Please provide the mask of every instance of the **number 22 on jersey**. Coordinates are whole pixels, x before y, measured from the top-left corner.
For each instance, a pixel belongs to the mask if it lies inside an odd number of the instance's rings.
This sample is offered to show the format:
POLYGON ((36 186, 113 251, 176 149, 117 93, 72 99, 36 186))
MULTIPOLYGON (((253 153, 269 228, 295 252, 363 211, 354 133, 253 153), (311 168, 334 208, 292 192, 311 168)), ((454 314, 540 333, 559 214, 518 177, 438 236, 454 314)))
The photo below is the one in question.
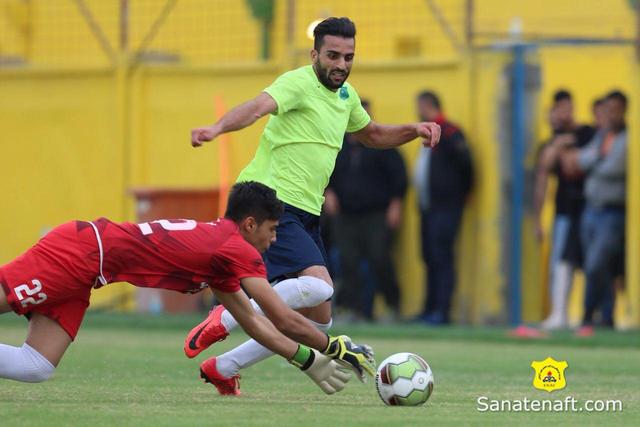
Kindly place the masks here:
POLYGON ((43 302, 47 299, 47 295, 45 293, 41 292, 42 288, 41 282, 37 279, 30 280, 33 286, 31 287, 27 284, 22 284, 15 287, 15 293, 22 306, 25 307, 29 304, 35 305, 39 304, 43 302), (38 299, 37 300, 32 296, 36 295, 38 299))

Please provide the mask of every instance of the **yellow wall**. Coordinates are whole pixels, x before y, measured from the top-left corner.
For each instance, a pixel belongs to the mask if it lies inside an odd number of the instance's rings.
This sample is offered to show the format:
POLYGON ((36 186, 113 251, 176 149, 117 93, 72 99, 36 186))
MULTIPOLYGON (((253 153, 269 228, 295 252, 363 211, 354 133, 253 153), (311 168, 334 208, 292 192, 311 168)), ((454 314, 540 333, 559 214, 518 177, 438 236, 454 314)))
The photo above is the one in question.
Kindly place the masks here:
POLYGON ((640 143, 640 101, 637 96, 640 92, 640 51, 636 51, 637 60, 631 71, 632 73, 633 91, 636 95, 635 100, 630 106, 629 113, 629 127, 630 135, 628 151, 628 167, 629 173, 627 177, 628 181, 627 195, 628 203, 627 209, 626 249, 627 253, 625 282, 627 302, 625 306, 627 325, 637 327, 640 323, 640 143))
MULTIPOLYGON (((264 67, 245 71, 239 70, 204 72, 189 70, 181 72, 165 69, 143 69, 136 75, 133 90, 133 128, 132 148, 134 155, 132 185, 178 186, 197 186, 217 184, 219 173, 216 144, 207 145, 201 149, 195 150, 190 146, 190 128, 215 122, 214 98, 221 95, 228 109, 256 95, 271 82, 279 71, 273 67, 264 67)), ((230 147, 231 170, 235 177, 252 156, 258 142, 262 128, 266 122, 266 117, 253 126, 231 136, 234 142, 230 147)))
MULTIPOLYGON (((582 0, 578 2, 570 0, 540 0, 536 1, 526 0, 474 0, 475 8, 475 25, 479 41, 491 41, 496 39, 495 34, 507 32, 511 29, 515 20, 519 20, 522 32, 527 35, 543 35, 549 37, 572 37, 607 38, 631 38, 635 36, 635 17, 628 0, 582 0)), ((447 2, 438 2, 443 4, 447 2)))
MULTIPOLYGON (((105 72, 85 73, 75 75, 1 72, 0 77, 2 83, 0 101, 0 171, 0 193, 3 197, 0 233, 2 240, 0 247, 0 264, 7 262, 28 248, 52 227, 72 219, 91 219, 101 216, 120 218, 124 217, 123 144, 115 130, 116 101, 113 76, 105 72)), ((108 291, 111 296, 122 295, 122 286, 115 286, 108 291)), ((100 306, 100 297, 101 293, 93 302, 100 306)))
MULTIPOLYGON (((181 61, 175 64, 134 65, 118 52, 118 2, 86 1, 116 55, 108 58, 72 1, 65 0, 33 1, 5 0, 0 11, 0 56, 24 55, 33 67, 0 68, 0 189, 5 205, 0 223, 0 263, 6 262, 28 248, 47 228, 73 218, 87 219, 102 215, 118 220, 134 220, 134 208, 126 190, 134 186, 212 186, 218 184, 219 170, 216 144, 194 151, 189 144, 189 128, 214 121, 214 96, 221 96, 228 108, 255 95, 292 64, 305 64, 311 43, 302 32, 311 19, 328 14, 352 16, 358 24, 358 55, 351 79, 361 95, 371 99, 376 120, 397 123, 416 120, 413 99, 417 91, 427 88, 439 91, 447 114, 466 130, 478 172, 476 187, 465 215, 459 245, 459 284, 456 296, 456 316, 464 322, 493 322, 503 320, 505 278, 501 271, 500 176, 497 115, 498 97, 506 95, 502 73, 510 57, 505 51, 457 52, 425 1, 406 1, 401 8, 392 0, 356 1, 295 2, 296 31, 292 43, 287 42, 287 3, 278 0, 273 33, 273 61, 257 64, 259 32, 243 1, 178 1, 149 47, 155 52, 179 54, 181 61), (397 60, 401 40, 418 40, 419 57, 397 60)), ((591 99, 616 86, 632 94, 631 130, 640 128, 638 68, 631 47, 541 47, 533 57, 543 70, 538 117, 538 140, 548 135, 544 115, 551 93, 560 85, 574 91, 579 121, 588 121, 591 99)), ((514 15, 522 16, 524 31, 538 30, 550 34, 628 36, 633 20, 624 0, 608 2, 607 19, 595 33, 590 22, 602 14, 599 1, 581 1, 581 11, 572 11, 562 2, 546 0, 537 2, 485 0, 475 2, 477 41, 492 42, 489 31, 507 31, 514 15)), ((422 307, 423 268, 420 260, 415 195, 410 190, 405 204, 406 216, 397 251, 404 315, 413 315, 422 307)), ((538 320, 544 315, 545 293, 541 286, 544 264, 527 219, 523 270, 524 320, 538 320)), ((135 51, 166 2, 158 0, 132 1, 129 51, 135 51)), ((231 136, 230 165, 232 180, 252 156, 265 120, 231 136)), ((436 1, 459 40, 463 40, 464 1, 436 1)), ((639 289, 638 246, 631 241, 628 275, 637 299, 639 289)), ((419 145, 414 143, 401 148, 411 172, 419 145)), ((633 162, 632 184, 637 190, 639 165, 633 162)), ((634 306, 635 325, 640 323, 638 302, 632 299, 634 306)), ((581 302, 575 294, 573 313, 577 317, 581 302)), ((638 225, 631 220, 630 232, 638 234, 638 225)), ((633 214, 640 212, 635 196, 633 214)))
MULTIPOLYGON (((461 288, 467 287, 470 293, 471 320, 475 322, 496 322, 504 319, 500 312, 504 309, 503 300, 504 288, 506 281, 502 269, 500 241, 502 229, 500 214, 500 156, 497 143, 499 133, 498 124, 498 95, 503 85, 501 73, 509 58, 504 52, 477 52, 471 56, 471 68, 472 90, 469 96, 471 116, 467 132, 468 137, 472 145, 476 169, 476 187, 471 199, 477 206, 474 218, 475 222, 471 228, 471 245, 467 250, 471 257, 468 262, 472 263, 473 269, 467 269, 467 263, 458 263, 458 269, 467 280, 461 284, 461 288)), ((463 238, 469 235, 469 226, 465 223, 463 238)))
POLYGON ((2 130, 0 148, 0 193, 3 197, 2 209, 0 259, 4 263, 27 248, 48 228, 73 218, 93 218, 101 215, 122 217, 122 177, 123 155, 122 144, 114 131, 114 113, 113 78, 102 73, 91 75, 44 75, 3 72, 0 102, 0 126, 2 130))

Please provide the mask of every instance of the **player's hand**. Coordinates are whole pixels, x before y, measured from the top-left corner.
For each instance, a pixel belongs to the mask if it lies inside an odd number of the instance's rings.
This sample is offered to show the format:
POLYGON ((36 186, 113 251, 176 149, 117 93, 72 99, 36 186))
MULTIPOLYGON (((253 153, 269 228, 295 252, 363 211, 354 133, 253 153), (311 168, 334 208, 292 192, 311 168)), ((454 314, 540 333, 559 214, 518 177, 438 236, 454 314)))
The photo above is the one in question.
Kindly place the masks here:
POLYGON ((416 131, 419 137, 423 138, 423 145, 426 147, 433 148, 438 144, 440 139, 441 131, 440 125, 434 122, 422 122, 416 124, 416 131))
POLYGON ((310 366, 301 370, 314 381, 326 394, 333 394, 342 390, 351 377, 350 373, 345 371, 332 359, 311 348, 313 360, 310 366))
POLYGON ((217 133, 212 125, 209 127, 203 127, 192 129, 191 134, 191 143, 193 147, 200 147, 206 142, 213 140, 217 135, 217 133))
POLYGON ((329 342, 327 347, 322 353, 333 358, 341 365, 351 369, 357 374, 361 382, 366 383, 367 375, 374 376, 376 372, 376 365, 372 348, 367 345, 362 345, 354 344, 348 336, 343 335, 336 337, 329 337, 329 342))

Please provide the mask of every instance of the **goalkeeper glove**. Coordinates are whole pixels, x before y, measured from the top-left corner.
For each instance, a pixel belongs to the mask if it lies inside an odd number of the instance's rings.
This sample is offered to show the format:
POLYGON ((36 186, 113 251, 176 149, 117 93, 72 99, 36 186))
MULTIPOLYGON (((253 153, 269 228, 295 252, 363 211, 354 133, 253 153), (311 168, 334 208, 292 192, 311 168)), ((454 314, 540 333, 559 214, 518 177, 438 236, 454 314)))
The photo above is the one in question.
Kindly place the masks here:
POLYGON ((350 373, 344 371, 340 367, 333 359, 323 355, 317 351, 299 344, 296 354, 288 362, 299 368, 327 394, 333 394, 342 390, 351 377, 350 373))
POLYGON ((362 345, 354 344, 348 336, 342 335, 343 336, 333 337, 329 336, 329 342, 323 354, 333 358, 340 364, 353 370, 358 376, 362 383, 366 382, 367 374, 373 377, 376 372, 376 366, 373 351, 371 347, 367 345, 362 345))

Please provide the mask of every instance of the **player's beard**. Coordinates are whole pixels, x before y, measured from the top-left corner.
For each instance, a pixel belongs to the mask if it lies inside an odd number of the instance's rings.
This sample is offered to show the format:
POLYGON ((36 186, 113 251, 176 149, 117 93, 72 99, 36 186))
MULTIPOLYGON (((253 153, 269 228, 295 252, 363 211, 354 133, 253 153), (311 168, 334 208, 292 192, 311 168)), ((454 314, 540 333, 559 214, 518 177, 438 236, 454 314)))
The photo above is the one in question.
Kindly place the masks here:
POLYGON ((326 87, 331 90, 336 90, 342 87, 346 81, 351 71, 347 69, 343 70, 326 68, 321 65, 319 58, 314 64, 314 68, 317 76, 320 82, 326 87), (331 78, 332 73, 341 74, 343 78, 340 82, 336 83, 331 78))

